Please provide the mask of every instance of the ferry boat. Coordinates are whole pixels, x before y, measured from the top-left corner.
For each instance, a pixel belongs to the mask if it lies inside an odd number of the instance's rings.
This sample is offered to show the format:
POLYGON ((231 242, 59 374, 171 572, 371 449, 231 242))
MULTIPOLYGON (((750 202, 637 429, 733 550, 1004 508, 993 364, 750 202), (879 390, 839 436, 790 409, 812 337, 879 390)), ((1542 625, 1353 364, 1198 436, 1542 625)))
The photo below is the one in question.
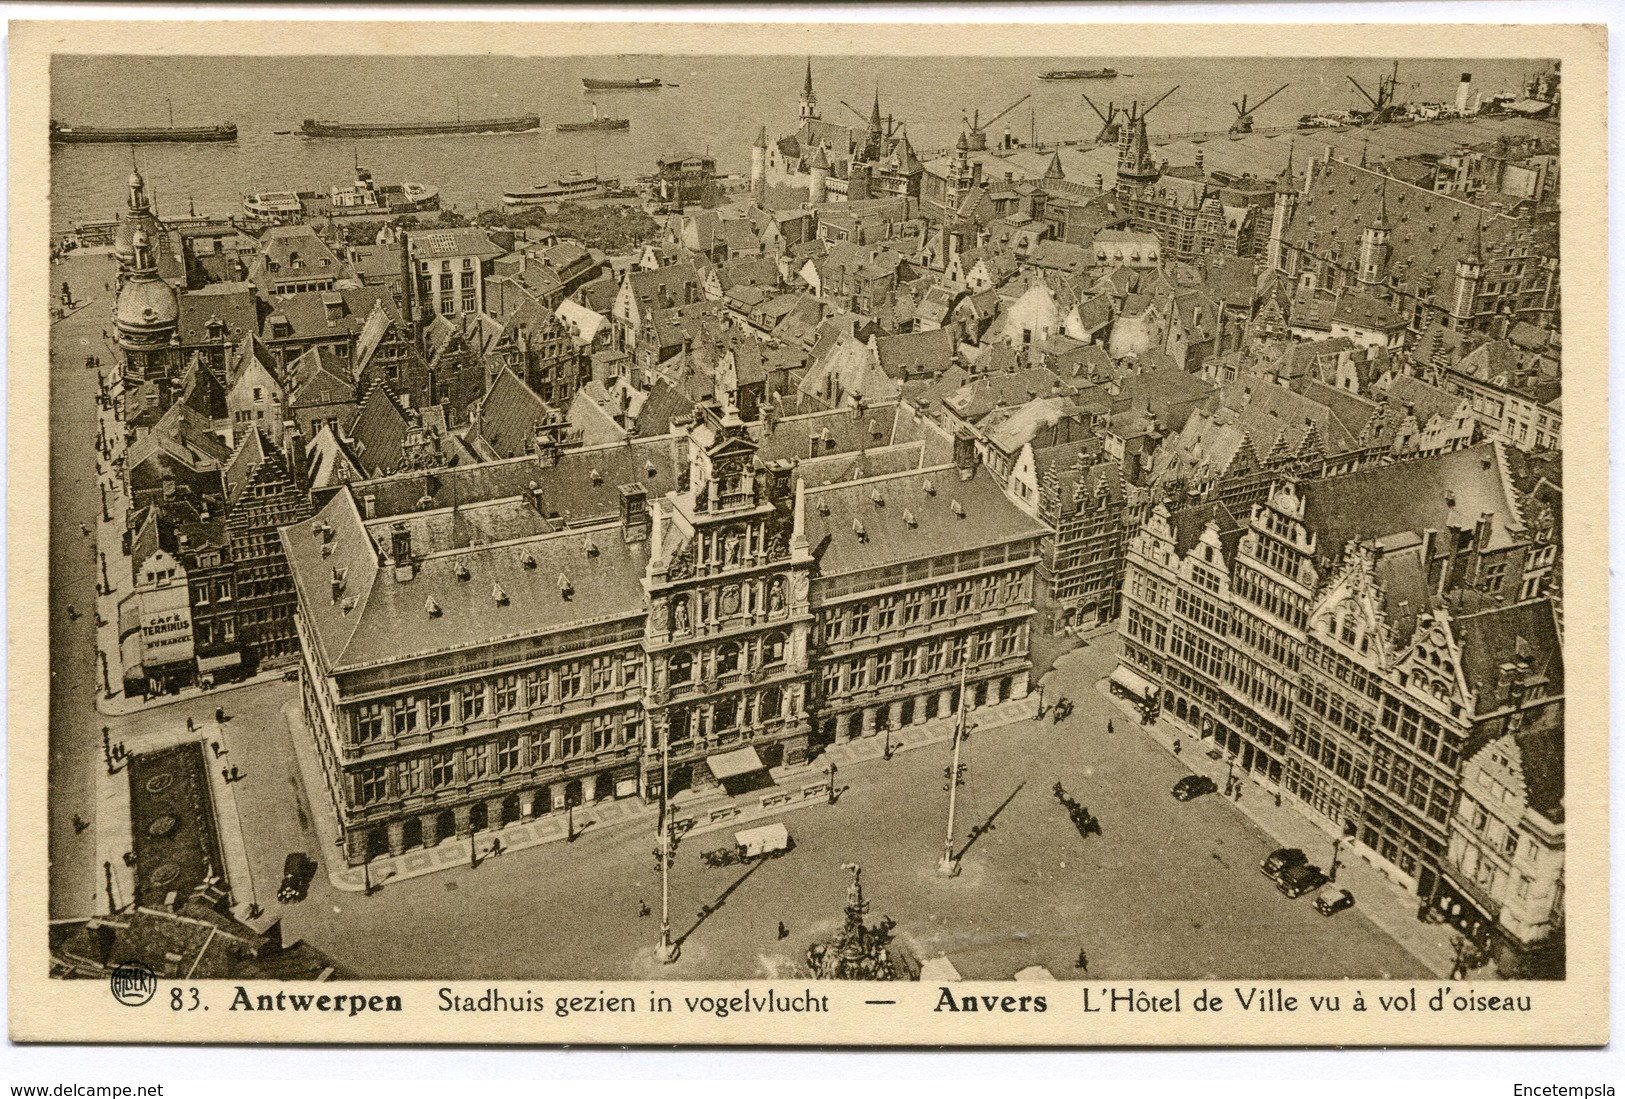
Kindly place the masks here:
POLYGON ((540 128, 540 116, 529 114, 502 118, 427 122, 381 123, 346 123, 308 119, 303 121, 300 132, 303 136, 324 138, 341 137, 348 138, 416 136, 455 134, 507 133, 531 131, 540 128))
POLYGON ((611 191, 618 190, 620 181, 611 179, 600 179, 596 174, 588 175, 575 171, 554 182, 537 184, 530 188, 505 191, 502 196, 503 205, 513 210, 534 206, 569 201, 607 197, 611 191))
POLYGON ((659 78, 645 77, 640 77, 629 80, 601 79, 583 77, 582 81, 585 89, 590 91, 601 90, 631 90, 652 89, 662 87, 662 82, 659 78))
POLYGON ((596 103, 593 103, 593 118, 588 121, 558 123, 557 132, 608 131, 623 131, 629 129, 629 120, 624 118, 616 118, 600 115, 596 103))
POLYGON ((374 216, 392 217, 404 214, 436 210, 440 205, 438 189, 416 183, 376 184, 367 168, 356 165, 356 182, 348 186, 334 186, 328 191, 268 191, 245 196, 242 205, 248 220, 258 223, 284 224, 306 220, 374 216))
POLYGON ((1039 79, 1053 81, 1096 79, 1108 79, 1115 78, 1120 75, 1117 70, 1110 68, 1086 69, 1054 70, 1039 74, 1039 79))
POLYGON ((212 126, 190 127, 108 128, 71 126, 52 120, 49 126, 49 140, 51 144, 94 143, 166 143, 235 142, 238 137, 237 126, 231 122, 220 123, 212 126))

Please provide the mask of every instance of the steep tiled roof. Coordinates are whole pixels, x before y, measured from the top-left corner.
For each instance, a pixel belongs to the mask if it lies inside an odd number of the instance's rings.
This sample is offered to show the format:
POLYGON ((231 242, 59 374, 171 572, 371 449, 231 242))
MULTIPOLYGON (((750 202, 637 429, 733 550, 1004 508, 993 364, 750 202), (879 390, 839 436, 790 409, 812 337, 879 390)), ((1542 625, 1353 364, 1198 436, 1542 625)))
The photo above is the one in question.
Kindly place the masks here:
POLYGON ((1320 169, 1308 194, 1301 198, 1285 235, 1290 244, 1323 255, 1335 253, 1339 263, 1352 267, 1357 260, 1362 229, 1374 223, 1385 191, 1390 232, 1388 269, 1403 287, 1416 291, 1431 283, 1423 297, 1443 301, 1452 291, 1456 261, 1474 251, 1477 225, 1482 218, 1482 241, 1487 252, 1525 229, 1509 217, 1491 215, 1469 202, 1420 188, 1336 158, 1320 169))
POLYGON ((530 452, 533 444, 535 425, 549 418, 554 410, 509 368, 504 367, 492 382, 471 418, 470 442, 482 456, 488 459, 517 457, 530 452))
POLYGON ((928 331, 876 337, 876 347, 880 365, 889 377, 896 379, 921 375, 934 376, 946 370, 954 362, 955 340, 953 330, 941 328, 928 331))
POLYGON ((887 566, 915 559, 991 547, 1041 535, 1049 529, 1012 504, 989 473, 981 468, 966 482, 952 466, 806 489, 805 503, 806 532, 822 577, 887 566), (854 528, 854 523, 862 526, 861 536, 854 528), (957 501, 963 516, 953 508, 957 501))
MULTIPOLYGON (((1528 674, 1546 680, 1542 694, 1559 695, 1564 691, 1562 641, 1550 599, 1539 599, 1458 617, 1452 620, 1453 630, 1461 645, 1462 671, 1470 687, 1481 695, 1495 690, 1504 664, 1528 660, 1528 674)), ((1489 709, 1480 698, 1479 711, 1489 709)))
POLYGON ((212 319, 218 319, 225 327, 225 341, 236 346, 246 335, 259 331, 259 307, 252 284, 245 282, 233 282, 208 285, 197 290, 183 292, 179 295, 178 338, 181 345, 189 347, 208 343, 207 326, 212 319))
POLYGON ((367 391, 347 432, 352 451, 369 475, 386 475, 397 470, 401 463, 402 447, 409 425, 408 418, 386 385, 377 382, 367 391))
POLYGON ((1524 538, 1524 522, 1505 475, 1499 445, 1486 443, 1447 453, 1308 483, 1303 487, 1306 524, 1317 533, 1322 552, 1338 552, 1350 540, 1370 541, 1400 532, 1443 531, 1448 528, 1473 529, 1483 512, 1494 515, 1490 551, 1508 546, 1524 538))
POLYGON ((594 523, 618 514, 620 503, 619 486, 629 483, 643 484, 652 499, 674 490, 676 482, 670 437, 660 436, 613 445, 562 450, 557 465, 547 465, 530 456, 463 467, 397 474, 354 484, 356 496, 374 495, 375 515, 388 516, 416 510, 529 494, 532 482, 542 491, 543 511, 573 526, 594 523))

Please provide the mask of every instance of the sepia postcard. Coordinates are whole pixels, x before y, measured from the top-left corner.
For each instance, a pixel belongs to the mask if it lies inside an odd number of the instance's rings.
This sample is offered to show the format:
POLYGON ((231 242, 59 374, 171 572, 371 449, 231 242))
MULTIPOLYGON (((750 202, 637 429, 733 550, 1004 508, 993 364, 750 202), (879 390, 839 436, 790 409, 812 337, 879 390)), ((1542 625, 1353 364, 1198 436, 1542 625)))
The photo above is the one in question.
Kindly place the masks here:
POLYGON ((968 8, 957 23, 54 22, 10 27, 9 1035, 24 1042, 963 1046, 1600 1045, 1609 1039, 1605 31, 1581 25, 1013 25, 968 8))

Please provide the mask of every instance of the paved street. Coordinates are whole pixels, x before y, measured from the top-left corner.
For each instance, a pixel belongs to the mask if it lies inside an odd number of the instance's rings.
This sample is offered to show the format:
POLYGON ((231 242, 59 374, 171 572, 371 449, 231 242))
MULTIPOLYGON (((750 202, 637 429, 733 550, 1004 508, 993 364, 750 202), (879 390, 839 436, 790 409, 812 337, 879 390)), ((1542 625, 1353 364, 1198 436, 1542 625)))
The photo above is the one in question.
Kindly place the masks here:
POLYGON ((306 901, 282 908, 272 895, 285 853, 304 849, 326 860, 309 825, 311 808, 274 708, 289 696, 283 688, 236 691, 226 747, 249 777, 236 787, 260 904, 283 916, 285 934, 306 939, 363 975, 383 977, 520 978, 751 977, 783 969, 838 926, 847 878, 841 862, 862 863, 874 919, 890 914, 924 959, 945 952, 967 978, 1005 978, 1034 963, 1070 979, 1079 949, 1088 951, 1090 977, 1234 977, 1417 976, 1428 971, 1355 909, 1327 920, 1306 899, 1287 901, 1255 868, 1273 844, 1230 804, 1212 796, 1180 805, 1168 793, 1183 767, 1127 722, 1090 685, 1113 664, 1109 643, 1096 642, 1061 664, 1077 711, 1066 725, 1028 722, 971 736, 964 755, 970 774, 960 800, 960 843, 974 824, 992 819, 996 827, 969 847, 959 879, 937 877, 945 816, 946 744, 842 768, 840 803, 785 815, 798 848, 786 857, 749 867, 706 869, 699 852, 727 842, 728 832, 693 836, 680 847, 673 877, 673 932, 684 941, 682 959, 670 968, 653 962, 660 894, 649 829, 633 825, 483 860, 480 864, 386 885, 372 896, 337 891, 319 874, 306 901), (1056 779, 1103 821, 1103 835, 1080 840, 1049 791, 1056 779), (1108 714, 1118 719, 1115 735, 1103 732, 1108 714), (782 943, 775 932, 782 918, 791 933, 782 943), (640 899, 657 914, 638 918, 640 899))
POLYGON ((100 517, 96 466, 97 372, 84 367, 85 356, 96 353, 107 365, 112 357, 101 336, 108 324, 112 297, 103 288, 114 272, 111 258, 80 256, 52 267, 53 286, 67 280, 77 298, 97 299, 52 327, 50 362, 50 515, 49 634, 51 643, 49 851, 52 869, 50 910, 53 917, 85 916, 97 911, 101 869, 96 864, 95 779, 102 762, 99 718, 94 705, 101 686, 94 646, 97 569, 95 543, 81 528, 95 529, 100 517), (79 832, 73 824, 76 814, 92 826, 79 832), (80 615, 76 620, 67 613, 70 603, 80 615))

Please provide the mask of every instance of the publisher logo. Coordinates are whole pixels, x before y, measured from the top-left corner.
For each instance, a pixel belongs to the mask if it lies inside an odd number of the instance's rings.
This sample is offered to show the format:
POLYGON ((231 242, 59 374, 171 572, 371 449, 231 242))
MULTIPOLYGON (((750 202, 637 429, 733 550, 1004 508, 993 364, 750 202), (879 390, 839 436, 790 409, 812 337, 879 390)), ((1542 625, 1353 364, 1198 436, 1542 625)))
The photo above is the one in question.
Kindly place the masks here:
POLYGON ((139 1007, 149 1002, 157 992, 158 983, 154 971, 144 963, 137 961, 125 961, 114 968, 110 978, 110 988, 115 1000, 126 1006, 139 1007))

